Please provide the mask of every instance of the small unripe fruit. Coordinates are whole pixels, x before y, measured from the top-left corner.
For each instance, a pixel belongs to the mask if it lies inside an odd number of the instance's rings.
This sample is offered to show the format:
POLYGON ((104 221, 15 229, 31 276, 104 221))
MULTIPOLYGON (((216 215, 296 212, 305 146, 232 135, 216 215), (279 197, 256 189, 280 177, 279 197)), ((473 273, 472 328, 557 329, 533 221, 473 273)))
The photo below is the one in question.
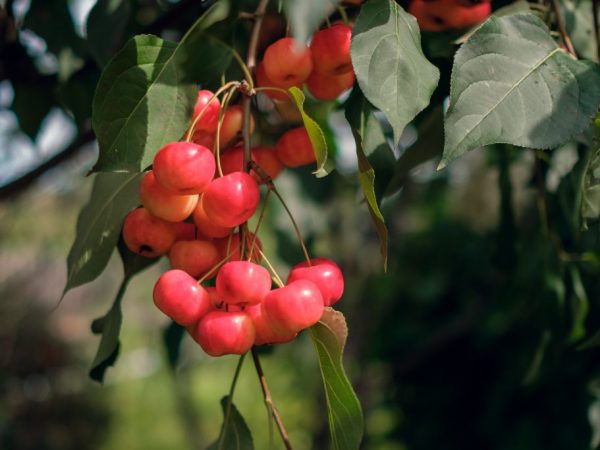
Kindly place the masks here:
MULTIPOLYGON (((251 152, 252 158, 265 174, 272 179, 276 178, 282 170, 283 166, 273 148, 265 147, 252 147, 251 152)), ((242 146, 236 146, 221 153, 221 166, 222 170, 225 175, 238 171, 243 171, 243 154, 244 150, 242 146)), ((266 182, 261 176, 253 170, 249 171, 258 184, 266 182)))
MULTIPOLYGON (((224 114, 219 136, 219 144, 220 148, 224 148, 231 144, 242 130, 243 126, 243 109, 241 105, 235 105, 227 108, 224 114)), ((252 134, 254 130, 254 120, 252 115, 250 115, 250 128, 249 133, 252 134)))
POLYGON ((333 100, 340 96, 341 94, 352 87, 355 81, 355 77, 354 72, 351 71, 344 74, 332 76, 324 75, 314 72, 310 76, 307 81, 307 87, 311 94, 316 98, 320 100, 333 100))
POLYGON ((213 238, 220 238, 228 236, 231 232, 231 227, 222 227, 215 224, 212 219, 207 216, 202 205, 202 195, 193 213, 193 218, 196 225, 200 233, 205 236, 213 238))
POLYGON ((160 256, 168 252, 175 241, 176 235, 174 224, 163 220, 154 216, 145 208, 139 208, 130 212, 124 220, 122 233, 124 241, 129 250, 142 256, 150 258, 160 256))
POLYGON ((288 276, 287 285, 298 280, 308 280, 313 282, 317 285, 322 296, 323 300, 325 306, 331 306, 337 302, 342 296, 344 289, 344 281, 342 273, 340 269, 332 260, 325 258, 312 258, 310 267, 307 261, 302 262, 293 267, 288 276))
POLYGON ((317 323, 322 315, 324 305, 322 296, 317 285, 311 281, 307 280, 297 280, 281 288, 272 290, 264 299, 262 305, 262 310, 268 320, 276 331, 280 333, 291 333, 298 332, 317 323))
POLYGON ((310 46, 314 68, 314 72, 324 75, 331 76, 344 74, 352 71, 352 67, 350 53, 350 48, 352 29, 349 25, 343 24, 335 24, 327 28, 321 30, 314 34, 310 46))
POLYGON ((236 354, 241 355, 247 352, 251 348, 254 343, 255 337, 255 330, 251 318, 243 312, 211 311, 202 318, 195 329, 192 329, 191 334, 194 340, 199 343, 203 350, 208 354, 215 357, 230 354, 236 354))
POLYGON ((297 333, 293 332, 278 332, 272 325, 263 313, 261 304, 257 304, 246 308, 245 312, 251 317, 256 331, 255 340, 255 345, 279 344, 288 342, 292 340, 296 337, 297 333))
MULTIPOLYGON (((294 86, 300 89, 302 88, 302 83, 293 81, 291 82, 275 82, 268 77, 264 68, 264 64, 262 62, 258 64, 256 71, 256 83, 258 87, 273 87, 286 90, 294 86)), ((274 90, 264 90, 263 93, 272 99, 286 102, 290 102, 292 99, 288 94, 274 90)))
POLYGON ((139 193, 141 204, 155 216, 170 222, 179 222, 189 217, 196 207, 198 200, 198 194, 188 195, 182 195, 174 194, 158 183, 152 170, 146 173, 140 185, 139 193))
POLYGON ((270 45, 265 51, 263 61, 266 74, 268 78, 276 83, 289 84, 296 84, 303 83, 308 77, 312 71, 313 67, 310 49, 291 38, 282 38, 270 45))
POLYGON ((239 225, 248 220, 254 213, 258 205, 260 198, 259 188, 255 180, 249 174, 242 172, 235 172, 216 179, 210 183, 201 198, 202 207, 207 217, 216 225, 222 227, 234 227, 239 225))
POLYGON ((193 143, 183 142, 174 142, 162 147, 155 156, 153 164, 153 170, 157 180, 164 188, 181 195, 197 194, 203 192, 214 176, 216 166, 213 154, 209 149, 193 143))
POLYGON ((212 308, 208 293, 196 280, 186 273, 180 270, 169 270, 160 276, 155 285, 153 292, 153 299, 156 306, 165 314, 177 323, 185 327, 195 324, 212 308))
POLYGON ((284 133, 277 142, 275 147, 278 158, 285 166, 293 168, 312 163, 316 160, 312 144, 305 127, 298 127, 290 130, 284 133))
POLYGON ((254 263, 246 261, 233 261, 225 264, 221 267, 217 275, 216 282, 217 295, 226 303, 232 305, 250 305, 260 303, 269 292, 271 288, 271 278, 269 272, 263 267, 254 263))
POLYGON ((179 269, 194 277, 200 277, 213 268, 220 261, 219 253, 213 242, 206 240, 190 240, 186 241, 178 241, 172 247, 169 252, 169 260, 173 269, 179 269))

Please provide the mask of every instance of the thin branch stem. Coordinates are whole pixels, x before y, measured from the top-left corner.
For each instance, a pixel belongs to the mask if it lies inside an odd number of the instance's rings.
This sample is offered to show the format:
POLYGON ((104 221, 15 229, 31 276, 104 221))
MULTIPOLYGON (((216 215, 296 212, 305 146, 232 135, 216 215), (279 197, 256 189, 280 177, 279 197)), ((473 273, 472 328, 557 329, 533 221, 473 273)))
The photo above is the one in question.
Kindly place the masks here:
POLYGON ((261 249, 257 247, 257 251, 265 262, 270 270, 273 276, 275 282, 280 288, 284 286, 284 284, 281 278, 269 260, 261 249))
POLYGON ((264 398, 265 403, 273 418, 276 424, 281 436, 286 449, 289 450, 293 450, 287 431, 280 416, 279 412, 273 402, 271 394, 257 353, 254 346, 251 351, 252 356, 257 375, 260 383, 264 398))
POLYGON ((221 178, 223 175, 221 164, 220 155, 220 146, 221 148, 220 135, 225 113, 230 101, 234 91, 229 89, 224 95, 219 116, 213 151, 214 152, 217 165, 217 172, 221 178))
POLYGON ((185 141, 190 142, 195 130, 195 128, 205 113, 212 102, 221 94, 225 91, 229 89, 237 88, 239 86, 239 82, 234 81, 225 84, 225 85, 218 89, 216 93, 209 99, 207 103, 200 112, 194 119, 186 135, 185 141))
POLYGON ((558 0, 549 0, 552 9, 556 18, 556 24, 562 40, 569 53, 574 57, 577 58, 577 55, 566 29, 558 0))
POLYGON ((593 16, 594 29, 594 33, 595 41, 597 49, 597 60, 600 64, 600 26, 599 19, 600 21, 599 15, 600 11, 600 0, 592 0, 593 16))
POLYGON ((221 434, 219 440, 218 450, 222 450, 224 442, 224 438, 226 434, 229 421, 231 413, 233 402, 233 396, 237 383, 243 362, 246 354, 240 356, 234 375, 229 392, 227 406, 226 411, 224 417, 223 429, 221 434))

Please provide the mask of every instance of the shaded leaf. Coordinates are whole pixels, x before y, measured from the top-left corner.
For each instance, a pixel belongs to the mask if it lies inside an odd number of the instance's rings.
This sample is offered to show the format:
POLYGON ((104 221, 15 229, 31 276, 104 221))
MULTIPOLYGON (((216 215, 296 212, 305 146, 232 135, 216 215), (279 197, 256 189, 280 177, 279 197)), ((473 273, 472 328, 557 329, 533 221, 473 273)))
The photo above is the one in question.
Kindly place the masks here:
POLYGON ((582 195, 581 214, 585 220, 597 220, 600 216, 600 118, 597 117, 593 126, 595 130, 592 147, 586 151, 590 152, 589 160, 584 177, 584 182, 582 195))
POLYGON ((93 280, 102 273, 108 262, 119 237, 124 217, 132 209, 139 204, 138 190, 141 179, 141 174, 108 173, 96 175, 90 199, 80 212, 77 223, 75 240, 70 250, 67 260, 67 281, 63 294, 72 288, 84 284, 93 280))
POLYGON ((359 85, 367 99, 376 107, 381 110, 393 128, 394 141, 398 142, 405 127, 415 116, 427 106, 439 80, 439 71, 425 57, 421 48, 420 33, 416 20, 392 0, 370 0, 362 6, 354 27, 351 48, 352 61, 359 85))
POLYGON ((349 450, 358 449, 362 440, 364 428, 364 423, 361 406, 345 373, 342 363, 342 356, 348 332, 345 319, 343 314, 330 308, 325 308, 322 318, 317 324, 310 328, 310 334, 318 355, 320 367, 324 385, 327 403, 329 424, 332 442, 332 448, 336 450, 349 450))
POLYGON ((181 345, 183 338, 185 335, 185 328, 174 322, 170 322, 164 329, 162 335, 163 344, 167 354, 167 359, 170 370, 175 370, 180 357, 181 345))
POLYGON ((594 61, 597 56, 597 41, 594 37, 593 10, 592 2, 588 0, 560 0, 561 7, 560 9, 564 17, 565 27, 579 57, 581 57, 594 61))
POLYGON ((474 148, 495 143, 506 143, 519 146, 546 149, 559 146, 587 128, 600 100, 600 68, 594 63, 574 60, 559 49, 544 23, 532 14, 516 14, 499 18, 492 17, 476 30, 456 54, 452 75, 450 106, 445 123, 446 142, 440 168, 444 167, 451 160, 474 148))
POLYGON ((332 14, 341 0, 283 0, 283 6, 284 10, 290 24, 293 36, 300 42, 306 43, 311 35, 315 32, 328 16, 332 14))
POLYGON ((239 411, 227 395, 221 399, 221 405, 224 417, 224 421, 217 441, 210 445, 206 450, 253 450, 254 446, 251 433, 244 419, 239 411))
MULTIPOLYGON (((180 139, 188 125, 196 98, 196 83, 201 80, 194 79, 194 73, 186 69, 186 64, 194 58, 199 61, 206 61, 198 34, 217 21, 226 18, 229 12, 229 3, 221 0, 208 9, 194 24, 178 44, 150 35, 140 35, 129 40, 110 62, 101 75, 93 102, 92 124, 100 146, 100 155, 94 171, 127 171, 138 172, 150 165, 155 153, 166 143, 180 139), (191 41, 195 44, 188 47, 191 41)), ((213 52, 215 48, 209 44, 206 48, 213 52)))
POLYGON ((14 98, 11 107, 18 119, 20 129, 29 137, 33 140, 35 140, 45 118, 50 111, 56 104, 56 100, 51 90, 51 83, 45 84, 39 83, 24 83, 16 81, 13 85, 14 91, 14 98))
POLYGON ((316 159, 317 167, 313 173, 318 177, 326 176, 333 168, 328 164, 328 149, 324 133, 319 126, 316 121, 311 118, 304 110, 303 104, 304 106, 305 97, 302 91, 295 87, 289 88, 289 90, 302 117, 303 123, 307 131, 312 144, 316 159))
POLYGON ((576 267, 572 265, 569 271, 572 289, 571 300, 570 304, 571 308, 572 321, 571 332, 569 337, 569 341, 572 342, 578 341, 586 335, 585 321, 589 311, 589 300, 579 271, 576 267))
POLYGON ((123 32, 128 21, 131 10, 131 6, 129 0, 98 0, 90 12, 87 21, 87 41, 93 55, 101 67, 106 65, 116 50, 121 40, 123 32))
POLYGON ((160 257, 152 258, 145 257, 132 252, 126 246, 120 234, 120 237, 117 247, 122 261, 124 273, 124 277, 131 278, 140 272, 151 266, 160 260, 160 257))

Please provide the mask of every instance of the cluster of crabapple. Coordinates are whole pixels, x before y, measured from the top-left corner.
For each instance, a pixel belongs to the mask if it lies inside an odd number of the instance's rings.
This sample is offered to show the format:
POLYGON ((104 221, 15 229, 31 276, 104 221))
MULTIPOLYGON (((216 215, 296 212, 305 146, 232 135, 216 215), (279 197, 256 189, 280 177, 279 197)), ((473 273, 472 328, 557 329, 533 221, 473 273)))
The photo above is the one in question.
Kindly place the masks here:
POLYGON ((421 29, 425 31, 437 32, 452 29, 464 29, 479 24, 488 18, 491 12, 491 0, 412 0, 409 6, 408 10, 417 20, 421 29))
MULTIPOLYGON (((139 195, 142 206, 130 212, 124 220, 122 233, 125 244, 132 252, 149 257, 168 256, 172 268, 161 275, 155 285, 153 295, 155 305, 174 321, 184 327, 208 355, 245 354, 253 345, 276 344, 293 340, 298 333, 319 321, 325 307, 332 306, 342 297, 344 281, 340 268, 327 258, 308 258, 292 268, 285 283, 260 264, 262 260, 274 271, 263 253, 260 239, 248 229, 247 222, 255 213, 260 202, 260 184, 267 184, 267 192, 275 187, 272 182, 285 166, 293 168, 313 163, 316 155, 305 127, 292 128, 281 135, 273 147, 259 146, 250 148, 249 162, 239 138, 243 124, 243 110, 241 105, 222 107, 217 95, 200 89, 185 141, 172 142, 159 149, 154 158, 151 170, 145 173, 140 185, 139 195), (272 288, 273 278, 279 287, 272 288)), ((257 86, 276 101, 291 86, 301 87, 304 82, 317 99, 333 99, 351 87, 355 79, 350 60, 350 26, 337 24, 314 34, 310 48, 302 48, 290 38, 282 38, 269 46, 257 70, 257 86)), ((254 123, 251 115, 248 121, 249 132, 253 133, 254 123)))

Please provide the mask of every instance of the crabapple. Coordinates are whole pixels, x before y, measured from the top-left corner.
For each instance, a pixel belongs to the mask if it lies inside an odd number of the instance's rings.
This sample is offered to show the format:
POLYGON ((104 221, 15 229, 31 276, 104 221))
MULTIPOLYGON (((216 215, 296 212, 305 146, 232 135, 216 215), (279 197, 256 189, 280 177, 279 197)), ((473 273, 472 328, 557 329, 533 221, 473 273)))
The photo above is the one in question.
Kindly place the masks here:
POLYGON ((245 353, 251 348, 254 343, 255 337, 255 329, 251 318, 244 312, 233 312, 216 310, 208 313, 201 319, 196 327, 192 328, 190 333, 195 341, 200 345, 205 352, 211 356, 220 356, 228 354, 236 354, 240 355, 245 353))
POLYGON ((169 258, 172 268, 182 270, 194 277, 198 277, 203 275, 214 267, 220 261, 219 253, 214 243, 208 240, 182 240, 174 243, 169 252, 169 258))
POLYGON ((192 142, 196 144, 204 147, 212 151, 214 148, 215 141, 215 137, 216 133, 207 132, 202 130, 196 130, 192 137, 192 142))
POLYGON ((355 81, 355 75, 353 71, 348 72, 340 75, 331 76, 325 75, 315 72, 313 72, 306 82, 308 89, 314 97, 320 100, 334 100, 342 93, 352 87, 355 81))
POLYGON ((313 65, 310 49, 292 38, 286 37, 278 40, 269 46, 265 51, 263 59, 264 68, 267 78, 276 83, 296 84, 304 82, 313 70, 313 65))
POLYGON ((191 194, 197 194, 203 192, 209 182, 213 179, 216 167, 214 157, 211 151, 205 147, 189 142, 173 142, 162 147, 155 156, 153 164, 153 170, 157 180, 164 188, 180 195, 191 194))
POLYGON ((332 76, 344 74, 348 72, 352 72, 352 66, 350 54, 350 47, 352 32, 352 27, 346 24, 338 23, 316 32, 313 37, 310 46, 314 69, 313 71, 323 75, 332 76))
POLYGON ((228 236, 231 232, 231 227, 222 227, 215 224, 213 222, 206 214, 202 205, 202 196, 200 196, 200 199, 193 213, 193 219, 200 233, 208 237, 215 238, 220 238, 228 236))
POLYGON ((261 302, 269 292, 271 288, 271 278, 269 272, 263 267, 257 264, 247 261, 233 261, 225 264, 220 268, 216 278, 216 287, 218 296, 226 303, 232 305, 246 305, 257 304, 261 302))
MULTIPOLYGON (((214 240, 214 243, 219 252, 220 261, 226 258, 229 261, 240 261, 240 233, 238 232, 231 235, 231 237, 226 237, 214 240)), ((246 248, 248 252, 253 245, 251 260, 255 261, 259 261, 261 258, 259 250, 262 250, 262 245, 260 239, 252 233, 249 232, 245 233, 246 241, 246 248)))
MULTIPOLYGON (((219 144, 220 148, 224 148, 233 141, 242 130, 243 124, 243 109, 241 105, 235 105, 227 108, 224 114, 219 136, 219 144)), ((252 134, 254 130, 254 120, 252 115, 250 115, 250 134, 252 134)))
POLYGON ((155 216, 170 222, 179 222, 187 218, 194 210, 198 201, 198 194, 188 195, 182 195, 174 194, 170 191, 164 188, 161 184, 157 182, 154 172, 151 170, 145 174, 140 186, 139 193, 141 204, 155 216))
MULTIPOLYGON (((269 178, 274 179, 278 176, 283 167, 274 149, 269 147, 260 146, 251 148, 251 154, 252 158, 256 163, 269 178)), ((244 151, 243 146, 239 145, 224 151, 221 155, 221 167, 224 175, 237 171, 244 171, 243 162, 244 157, 243 154, 244 151)), ((253 170, 249 172, 258 183, 264 183, 265 181, 260 175, 253 170)))
POLYGON ((174 224, 154 216, 145 208, 141 207, 130 212, 124 219, 122 233, 125 244, 132 252, 150 258, 159 256, 167 253, 175 241, 176 233, 174 224))
MULTIPOLYGON (((259 87, 274 87, 286 90, 292 87, 302 88, 302 82, 290 81, 292 82, 275 82, 268 77, 264 68, 263 62, 258 64, 256 71, 256 85, 259 87)), ((273 100, 288 102, 292 99, 288 94, 274 90, 266 90, 262 92, 273 100)))
POLYGON ((193 223, 182 222, 178 222, 174 224, 175 230, 176 241, 187 240, 193 240, 200 237, 196 227, 193 223))
POLYGON ((323 298, 317 285, 313 282, 309 280, 296 280, 280 288, 272 290, 267 294, 262 303, 262 310, 268 320, 276 331, 282 333, 291 333, 298 332, 318 322, 322 315, 324 306, 323 298))
POLYGON ((340 269, 332 260, 325 258, 312 258, 309 265, 307 261, 302 262, 293 267, 288 276, 287 284, 299 280, 309 280, 313 282, 317 285, 322 296, 323 300, 325 306, 331 306, 337 302, 342 296, 344 289, 344 281, 342 273, 340 269))
POLYGON ((214 93, 208 90, 199 90, 192 119, 192 123, 200 114, 204 109, 204 113, 197 123, 194 132, 203 131, 215 134, 217 128, 219 115, 221 108, 219 100, 216 96, 213 99, 214 93))
POLYGON ((189 326, 197 322, 211 309, 212 305, 207 292, 195 279, 185 272, 180 270, 169 270, 161 275, 158 279, 154 287, 153 294, 153 299, 156 306, 165 314, 177 323, 183 326, 189 326))
POLYGON ((233 227, 241 224, 249 219, 254 213, 259 202, 260 196, 258 185, 252 176, 244 172, 238 171, 223 176, 212 181, 207 188, 201 198, 201 207, 208 218, 216 225, 223 227, 233 227))
POLYGON ((295 338, 297 334, 296 332, 285 332, 277 331, 263 313, 261 304, 253 305, 245 309, 245 312, 251 317, 256 331, 255 338, 255 345, 276 344, 289 342, 295 338))
POLYGON ((276 144, 275 148, 278 158, 285 166, 293 168, 312 163, 316 160, 312 144, 305 127, 299 127, 287 131, 280 137, 276 144))

